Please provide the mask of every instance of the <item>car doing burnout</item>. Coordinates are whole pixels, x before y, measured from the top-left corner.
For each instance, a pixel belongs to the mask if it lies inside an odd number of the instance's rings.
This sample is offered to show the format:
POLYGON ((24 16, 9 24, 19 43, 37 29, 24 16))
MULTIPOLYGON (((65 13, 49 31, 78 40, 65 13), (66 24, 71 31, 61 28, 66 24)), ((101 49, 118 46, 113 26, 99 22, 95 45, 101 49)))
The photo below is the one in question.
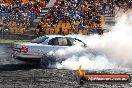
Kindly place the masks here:
POLYGON ((48 35, 50 36, 45 36, 39 37, 35 39, 30 42, 25 43, 21 44, 14 45, 13 54, 13 58, 23 61, 30 62, 40 62, 40 61, 42 57, 43 56, 45 55, 46 57, 47 53, 49 53, 51 51, 55 51, 59 49, 62 49, 70 47, 75 45, 78 44, 82 47, 86 47, 86 44, 84 43, 80 40, 75 38, 63 36, 52 36, 48 35))

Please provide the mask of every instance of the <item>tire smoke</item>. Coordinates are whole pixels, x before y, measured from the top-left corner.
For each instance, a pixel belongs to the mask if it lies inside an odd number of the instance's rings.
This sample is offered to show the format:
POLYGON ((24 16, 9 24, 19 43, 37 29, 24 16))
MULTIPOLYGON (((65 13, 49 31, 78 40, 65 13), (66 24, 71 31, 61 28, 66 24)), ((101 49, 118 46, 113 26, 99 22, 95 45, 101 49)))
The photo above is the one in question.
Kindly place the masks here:
POLYGON ((132 13, 128 12, 130 13, 120 14, 118 14, 115 25, 110 28, 111 30, 111 31, 102 35, 101 36, 96 34, 88 36, 79 34, 77 35, 67 35, 70 36, 75 37, 80 39, 87 44, 88 47, 87 48, 77 47, 79 46, 74 46, 64 50, 59 50, 53 53, 57 56, 58 55, 62 57, 64 57, 68 58, 60 63, 58 61, 55 66, 56 68, 61 69, 67 69, 76 70, 81 64, 83 69, 92 70, 102 70, 106 69, 131 68, 132 66, 132 13))

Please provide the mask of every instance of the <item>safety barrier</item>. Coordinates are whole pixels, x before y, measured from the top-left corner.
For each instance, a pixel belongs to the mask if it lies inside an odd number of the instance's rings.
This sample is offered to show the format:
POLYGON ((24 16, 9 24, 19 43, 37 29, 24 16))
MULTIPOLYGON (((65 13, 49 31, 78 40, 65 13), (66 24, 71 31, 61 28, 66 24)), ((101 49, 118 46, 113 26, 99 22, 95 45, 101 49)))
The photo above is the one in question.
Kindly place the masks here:
MULTIPOLYGON (((81 30, 77 29, 65 29, 61 30, 58 28, 46 28, 42 31, 40 33, 38 28, 37 30, 36 28, 35 33, 38 34, 50 35, 53 34, 59 34, 66 35, 74 33, 80 33, 84 35, 87 35, 91 33, 90 30, 90 29, 81 30)), ((103 34, 104 33, 109 32, 105 29, 102 29, 103 34)))

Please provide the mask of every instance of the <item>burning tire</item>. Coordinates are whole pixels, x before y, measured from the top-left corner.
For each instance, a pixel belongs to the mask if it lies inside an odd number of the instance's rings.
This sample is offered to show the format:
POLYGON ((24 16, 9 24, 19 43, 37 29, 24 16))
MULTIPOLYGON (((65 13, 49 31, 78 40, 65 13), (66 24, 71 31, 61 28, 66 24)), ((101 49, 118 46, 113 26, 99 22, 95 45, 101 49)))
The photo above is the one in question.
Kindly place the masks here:
POLYGON ((86 83, 86 78, 83 76, 81 76, 78 81, 80 85, 81 84, 82 85, 86 83))

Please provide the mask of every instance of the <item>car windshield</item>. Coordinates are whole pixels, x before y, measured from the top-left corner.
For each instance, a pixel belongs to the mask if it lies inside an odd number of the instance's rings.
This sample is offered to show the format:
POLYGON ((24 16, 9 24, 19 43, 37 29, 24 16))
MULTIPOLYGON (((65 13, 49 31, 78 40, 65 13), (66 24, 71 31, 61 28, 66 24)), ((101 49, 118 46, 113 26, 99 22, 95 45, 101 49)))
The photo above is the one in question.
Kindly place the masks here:
POLYGON ((78 39, 74 38, 76 40, 80 42, 85 46, 83 47, 87 47, 87 45, 85 43, 78 39))
POLYGON ((39 37, 31 41, 31 43, 41 43, 45 41, 48 37, 44 36, 40 37, 39 37))

